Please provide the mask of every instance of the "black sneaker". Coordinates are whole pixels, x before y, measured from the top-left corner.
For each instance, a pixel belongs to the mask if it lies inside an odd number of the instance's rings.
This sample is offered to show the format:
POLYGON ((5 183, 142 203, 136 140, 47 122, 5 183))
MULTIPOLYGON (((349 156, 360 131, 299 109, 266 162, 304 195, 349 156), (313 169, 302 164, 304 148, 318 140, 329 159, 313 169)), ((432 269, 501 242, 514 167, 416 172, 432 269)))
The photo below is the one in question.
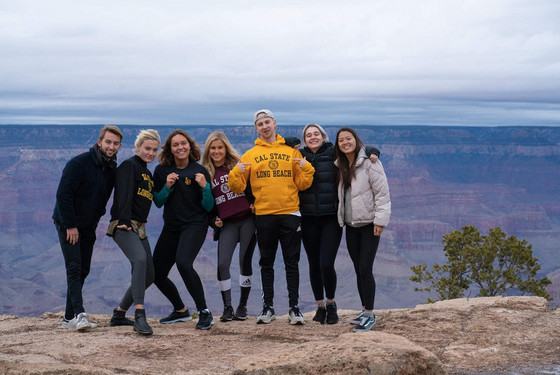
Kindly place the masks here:
POLYGON ((238 320, 243 321, 247 319, 247 308, 244 306, 238 306, 235 313, 233 317, 234 320, 238 320))
POLYGON ((192 320, 191 314, 189 310, 188 309, 184 312, 180 312, 174 311, 168 316, 159 320, 160 324, 167 324, 179 322, 184 322, 192 320))
POLYGON ((208 309, 205 309, 201 311, 200 310, 198 322, 196 326, 197 329, 205 330, 209 330, 214 323, 213 317, 211 313, 208 309))
POLYGON ((325 324, 326 319, 327 309, 323 306, 319 306, 321 307, 318 307, 315 315, 312 320, 321 324, 325 324))
POLYGON ((326 323, 329 324, 334 324, 338 323, 339 319, 337 312, 337 306, 335 302, 334 301, 331 303, 327 303, 326 308, 326 323))
POLYGON ((233 307, 231 306, 226 306, 224 309, 222 316, 220 317, 220 321, 223 322, 232 321, 233 317, 233 307))
POLYGON ((134 326, 134 321, 130 319, 126 318, 125 313, 126 315, 126 311, 120 311, 114 308, 114 312, 112 316, 110 321, 110 325, 111 327, 118 326, 134 326))
POLYGON ((304 323, 304 318, 300 311, 298 305, 291 307, 289 311, 289 320, 291 325, 303 325, 304 323))

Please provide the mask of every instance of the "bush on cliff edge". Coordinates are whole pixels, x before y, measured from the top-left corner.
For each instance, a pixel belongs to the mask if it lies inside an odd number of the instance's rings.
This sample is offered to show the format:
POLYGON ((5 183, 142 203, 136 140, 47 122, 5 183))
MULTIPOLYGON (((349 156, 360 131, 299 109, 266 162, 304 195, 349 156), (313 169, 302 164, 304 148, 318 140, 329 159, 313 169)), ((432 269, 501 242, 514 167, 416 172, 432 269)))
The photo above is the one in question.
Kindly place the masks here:
MULTIPOLYGON (((415 288, 415 291, 433 292, 437 295, 438 300, 444 300, 464 297, 466 291, 478 291, 478 296, 494 296, 507 294, 508 290, 516 290, 523 295, 528 294, 544 297, 548 300, 552 300, 545 287, 552 282, 547 278, 536 279, 536 274, 541 267, 538 263, 538 259, 532 256, 532 246, 525 240, 519 240, 513 235, 506 238, 506 234, 498 227, 490 229, 488 236, 481 235, 478 229, 474 226, 464 226, 461 231, 455 230, 443 236, 444 251, 447 261, 444 265, 434 264, 430 270, 426 264, 410 267, 414 274, 409 280, 425 284, 424 288, 415 288)), ((428 303, 436 301, 428 297, 428 303)))

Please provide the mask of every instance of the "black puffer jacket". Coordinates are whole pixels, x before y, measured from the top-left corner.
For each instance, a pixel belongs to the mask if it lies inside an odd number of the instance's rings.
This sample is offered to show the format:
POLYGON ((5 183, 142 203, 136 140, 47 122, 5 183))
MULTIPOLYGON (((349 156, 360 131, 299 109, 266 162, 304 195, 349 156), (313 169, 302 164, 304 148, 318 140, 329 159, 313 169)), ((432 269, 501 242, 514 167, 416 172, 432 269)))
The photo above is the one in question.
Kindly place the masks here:
MULTIPOLYGON (((302 154, 312 165, 315 169, 312 186, 307 189, 299 192, 300 206, 300 211, 302 215, 316 216, 329 215, 336 215, 337 211, 338 203, 337 185, 336 181, 337 177, 337 168, 334 164, 334 160, 335 146, 330 142, 326 142, 314 153, 306 146, 299 150, 302 154)), ((380 151, 376 147, 370 146, 366 146, 366 153, 368 157, 372 154, 380 155, 380 151)))
POLYGON ((312 186, 307 189, 299 192, 300 204, 300 211, 302 215, 311 215, 316 216, 336 214, 338 203, 336 179, 337 167, 333 164, 335 148, 331 142, 325 142, 314 154, 307 146, 299 150, 302 154, 312 165, 315 169, 312 186))

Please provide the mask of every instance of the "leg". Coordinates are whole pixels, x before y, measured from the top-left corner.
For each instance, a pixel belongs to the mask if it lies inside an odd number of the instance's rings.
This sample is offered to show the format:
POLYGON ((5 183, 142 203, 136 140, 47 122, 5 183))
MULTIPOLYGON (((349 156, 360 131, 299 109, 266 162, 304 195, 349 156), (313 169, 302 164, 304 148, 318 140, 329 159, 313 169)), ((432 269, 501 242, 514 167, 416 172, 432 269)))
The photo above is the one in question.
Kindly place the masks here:
POLYGON ((278 244, 279 234, 280 236, 278 221, 276 215, 258 215, 255 220, 260 257, 259 263, 261 271, 261 278, 263 294, 263 304, 266 306, 273 306, 274 290, 274 263, 278 244))
POLYGON ((319 216, 302 216, 301 223, 302 240, 304 245, 304 248, 308 258, 310 281, 314 297, 317 302, 318 306, 322 306, 324 297, 323 292, 323 278, 320 260, 322 239, 321 236, 321 221, 319 216))
POLYGON ((217 275, 219 284, 223 299, 224 307, 231 306, 231 280, 230 267, 234 251, 236 246, 239 241, 239 223, 234 223, 224 222, 218 243, 218 269, 217 275))
POLYGON ((199 229, 194 229, 188 228, 181 231, 177 248, 176 259, 177 268, 184 282, 196 305, 197 310, 201 311, 207 308, 203 286, 199 276, 193 266, 194 261, 200 250, 204 242, 206 236, 206 232, 199 229))
POLYGON ((252 260, 256 243, 255 224, 255 220, 254 216, 251 216, 244 221, 243 221, 239 229, 240 237, 239 262, 240 266, 240 279, 241 294, 239 306, 246 307, 248 298, 252 284, 252 260))
POLYGON ((174 283, 168 278, 169 273, 175 262, 177 249, 179 240, 180 232, 175 232, 169 231, 164 228, 161 233, 155 248, 153 258, 155 278, 154 281, 159 290, 164 294, 173 305, 174 311, 184 310, 185 306, 174 283))
POLYGON ((299 292, 299 265, 301 245, 301 231, 300 227, 301 217, 294 215, 281 215, 280 222, 280 240, 286 272, 286 279, 288 291, 289 303, 290 307, 298 306, 299 292))
POLYGON ((373 266, 379 243, 380 237, 373 235, 373 224, 359 228, 361 233, 360 246, 359 270, 360 274, 362 289, 364 300, 364 306, 366 311, 370 311, 374 309, 375 291, 376 286, 373 271, 373 266))
POLYGON ((320 237, 320 262, 322 281, 325 291, 327 302, 334 302, 335 294, 337 283, 337 277, 335 267, 334 268, 335 262, 342 236, 342 228, 340 227, 336 215, 323 217, 320 237))
POLYGON ((353 263, 354 269, 356 274, 357 286, 360 298, 360 302, 362 306, 365 306, 364 298, 362 290, 362 286, 359 267, 360 261, 360 238, 358 230, 360 228, 354 228, 350 226, 346 225, 346 238, 347 248, 351 259, 353 263))

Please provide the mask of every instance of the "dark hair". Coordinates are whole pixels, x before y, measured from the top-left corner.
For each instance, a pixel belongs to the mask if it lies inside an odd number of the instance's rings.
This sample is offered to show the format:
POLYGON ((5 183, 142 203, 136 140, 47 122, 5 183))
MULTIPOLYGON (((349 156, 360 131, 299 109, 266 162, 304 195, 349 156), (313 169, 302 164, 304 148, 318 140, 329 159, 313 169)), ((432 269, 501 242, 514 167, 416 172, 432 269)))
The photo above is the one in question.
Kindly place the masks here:
POLYGON ((345 127, 339 130, 336 135, 335 142, 335 160, 338 160, 337 182, 342 181, 344 189, 348 189, 351 185, 352 180, 355 176, 356 162, 360 150, 364 147, 362 142, 355 131, 351 128, 345 127), (344 131, 350 132, 356 140, 356 147, 354 151, 354 159, 351 165, 348 159, 344 153, 340 149, 338 142, 339 134, 344 131))
POLYGON ((185 137, 189 143, 190 146, 189 161, 197 162, 201 156, 201 152, 199 147, 191 136, 189 136, 187 132, 181 129, 176 129, 170 133, 166 140, 164 145, 162 145, 162 152, 158 155, 158 159, 161 165, 165 166, 169 166, 174 164, 174 158, 171 152, 171 141, 173 137, 177 135, 181 135, 185 137))
POLYGON ((101 130, 99 134, 99 140, 103 140, 104 137, 107 132, 113 133, 114 134, 121 138, 120 139, 122 142, 123 136, 123 135, 119 128, 117 126, 111 125, 105 125, 101 130))

